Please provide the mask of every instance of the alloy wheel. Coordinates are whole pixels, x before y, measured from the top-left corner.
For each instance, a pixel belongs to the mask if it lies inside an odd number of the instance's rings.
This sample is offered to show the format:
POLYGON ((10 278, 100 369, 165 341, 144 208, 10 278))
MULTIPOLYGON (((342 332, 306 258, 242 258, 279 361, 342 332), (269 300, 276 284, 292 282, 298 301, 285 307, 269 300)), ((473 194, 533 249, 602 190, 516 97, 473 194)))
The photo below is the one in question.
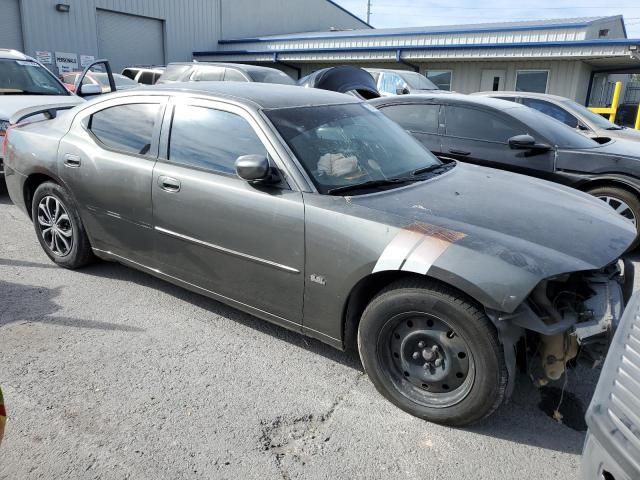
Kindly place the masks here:
POLYGON ((70 253, 73 247, 73 225, 65 207, 59 199, 51 195, 47 195, 41 199, 38 205, 38 215, 37 220, 41 235, 50 252, 59 257, 65 257, 70 253))
POLYGON ((473 356, 467 343, 446 321, 433 315, 420 312, 411 312, 394 317, 386 324, 379 337, 378 352, 385 367, 387 376, 401 393, 409 399, 424 406, 438 408, 445 408, 456 404, 463 400, 470 392, 475 378, 475 365, 473 356))
POLYGON ((598 198, 606 203, 611 207, 619 214, 634 224, 634 226, 637 226, 637 220, 635 215, 633 211, 627 203, 618 198, 610 196, 604 195, 600 195, 595 197, 598 198))

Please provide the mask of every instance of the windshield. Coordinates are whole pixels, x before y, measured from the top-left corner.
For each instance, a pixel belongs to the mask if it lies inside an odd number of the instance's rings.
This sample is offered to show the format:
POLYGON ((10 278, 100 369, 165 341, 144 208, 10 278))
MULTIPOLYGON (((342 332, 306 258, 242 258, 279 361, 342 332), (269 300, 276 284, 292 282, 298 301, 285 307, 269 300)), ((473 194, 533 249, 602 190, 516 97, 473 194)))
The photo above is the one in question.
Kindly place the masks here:
POLYGON ((267 115, 312 179, 321 194, 337 188, 369 182, 411 177, 414 171, 442 164, 439 160, 399 126, 369 105, 357 103, 325 106, 301 107, 267 111, 267 115))
POLYGON ((598 148, 600 144, 589 138, 577 132, 575 129, 568 126, 562 122, 531 108, 519 105, 514 105, 513 107, 505 109, 504 112, 514 117, 526 126, 531 126, 551 144, 560 148, 574 148, 579 149, 598 148))
POLYGON ((63 85, 59 83, 56 79, 46 68, 35 62, 18 60, 0 59, 0 95, 69 95, 69 93, 63 85))
POLYGON ((609 121, 600 115, 593 112, 586 107, 574 101, 568 99, 562 101, 568 108, 574 111, 586 119, 586 120, 597 128, 604 129, 613 130, 617 130, 623 128, 609 121))
POLYGON ((268 70, 251 70, 247 72, 250 76, 255 82, 268 83, 279 84, 292 85, 296 84, 294 80, 289 76, 285 73, 277 70, 268 70))
POLYGON ((409 86, 409 87, 413 89, 426 90, 438 90, 438 87, 432 82, 422 75, 418 73, 414 72, 403 72, 401 76, 409 86))

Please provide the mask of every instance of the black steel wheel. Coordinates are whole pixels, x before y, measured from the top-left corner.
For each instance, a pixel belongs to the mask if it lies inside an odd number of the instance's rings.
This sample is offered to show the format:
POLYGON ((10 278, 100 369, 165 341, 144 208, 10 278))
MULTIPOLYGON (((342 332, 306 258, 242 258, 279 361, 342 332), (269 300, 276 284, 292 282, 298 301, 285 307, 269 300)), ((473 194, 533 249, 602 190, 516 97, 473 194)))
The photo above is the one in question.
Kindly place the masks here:
POLYGON ((479 306, 459 292, 437 282, 426 279, 409 279, 392 284, 375 297, 363 313, 358 332, 358 347, 364 367, 376 387, 383 395, 400 408, 418 417, 438 423, 457 426, 468 425, 485 417, 494 411, 503 401, 507 382, 507 373, 502 349, 494 326, 479 306))

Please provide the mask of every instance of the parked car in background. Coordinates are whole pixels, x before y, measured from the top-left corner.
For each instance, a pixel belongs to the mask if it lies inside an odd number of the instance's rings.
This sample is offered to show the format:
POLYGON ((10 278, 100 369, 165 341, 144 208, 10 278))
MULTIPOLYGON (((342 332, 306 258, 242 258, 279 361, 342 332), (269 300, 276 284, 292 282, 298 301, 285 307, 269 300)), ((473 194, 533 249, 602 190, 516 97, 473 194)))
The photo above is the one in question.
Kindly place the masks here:
POLYGON ((640 131, 614 124, 602 116, 593 112, 586 107, 570 99, 564 97, 546 94, 523 92, 482 92, 474 94, 489 97, 520 103, 541 112, 558 120, 592 138, 616 138, 640 142, 640 131))
POLYGON ((441 90, 432 82, 423 75, 413 71, 370 68, 364 68, 375 78, 377 85, 377 89, 382 96, 398 95, 441 92, 446 94, 451 92, 441 90))
MULTIPOLYGON (((541 178, 566 185, 589 193, 604 201, 635 226, 640 222, 640 152, 636 143, 618 139, 591 139, 550 117, 520 104, 492 98, 454 94, 448 95, 428 95, 387 97, 371 101, 373 105, 412 134, 437 156, 511 171, 541 178)), ((639 236, 632 246, 637 246, 640 241, 639 236)))
POLYGON ((128 67, 122 70, 121 74, 130 79, 140 84, 147 85, 154 85, 159 79, 165 71, 165 66, 159 66, 145 67, 139 66, 137 67, 128 67))
MULTIPOLYGON (((107 73, 88 72, 83 81, 83 85, 90 85, 88 84, 98 85, 101 89, 101 93, 109 93, 111 90, 107 73)), ((118 91, 141 87, 140 84, 120 74, 112 74, 118 91)), ((69 91, 75 92, 77 79, 83 72, 72 72, 68 73, 62 74, 62 80, 69 91)))
POLYGON ((363 69, 357 67, 346 65, 341 66, 329 67, 315 71, 299 80, 297 85, 307 88, 315 88, 343 93, 349 93, 363 99, 379 98, 380 94, 377 89, 375 80, 372 75, 363 69))
MULTIPOLYGON (((46 105, 57 105, 64 104, 73 105, 83 102, 82 98, 70 93, 61 81, 43 65, 35 59, 15 50, 0 49, 0 145, 4 137, 11 117, 16 111, 30 107, 46 105)), ((0 150, 0 177, 4 176, 3 156, 0 150)))
POLYGON ((527 333, 530 351, 543 351, 545 375, 557 379, 578 347, 603 349, 623 307, 623 287, 633 281, 616 261, 635 239, 635 228, 601 202, 588 195, 535 179, 457 162, 443 164, 395 123, 356 97, 312 88, 233 82, 204 82, 200 84, 166 85, 108 95, 53 119, 12 128, 7 139, 8 190, 12 201, 32 219, 37 239, 50 260, 71 270, 89 264, 95 256, 123 263, 339 348, 358 348, 365 369, 378 390, 395 405, 420 418, 451 425, 466 425, 487 416, 509 395, 515 384, 517 342, 527 333))
POLYGON ((188 63, 172 63, 167 66, 165 71, 157 83, 162 84, 177 82, 220 81, 251 82, 283 84, 288 85, 294 85, 295 81, 288 75, 280 70, 267 67, 249 65, 226 63, 192 62, 188 63))

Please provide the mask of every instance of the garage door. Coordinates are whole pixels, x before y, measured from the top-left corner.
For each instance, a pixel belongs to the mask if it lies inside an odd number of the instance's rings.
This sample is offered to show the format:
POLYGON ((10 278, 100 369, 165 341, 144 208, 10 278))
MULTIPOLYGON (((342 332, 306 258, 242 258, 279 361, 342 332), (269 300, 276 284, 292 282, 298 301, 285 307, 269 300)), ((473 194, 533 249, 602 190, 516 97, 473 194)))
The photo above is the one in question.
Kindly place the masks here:
POLYGON ((103 10, 97 10, 97 17, 99 57, 109 59, 114 72, 119 72, 127 66, 136 65, 161 65, 165 63, 163 21, 159 20, 103 10))
POLYGON ((21 24, 20 10, 19 5, 19 0, 2 0, 0 7, 0 48, 8 48, 23 51, 21 24))

